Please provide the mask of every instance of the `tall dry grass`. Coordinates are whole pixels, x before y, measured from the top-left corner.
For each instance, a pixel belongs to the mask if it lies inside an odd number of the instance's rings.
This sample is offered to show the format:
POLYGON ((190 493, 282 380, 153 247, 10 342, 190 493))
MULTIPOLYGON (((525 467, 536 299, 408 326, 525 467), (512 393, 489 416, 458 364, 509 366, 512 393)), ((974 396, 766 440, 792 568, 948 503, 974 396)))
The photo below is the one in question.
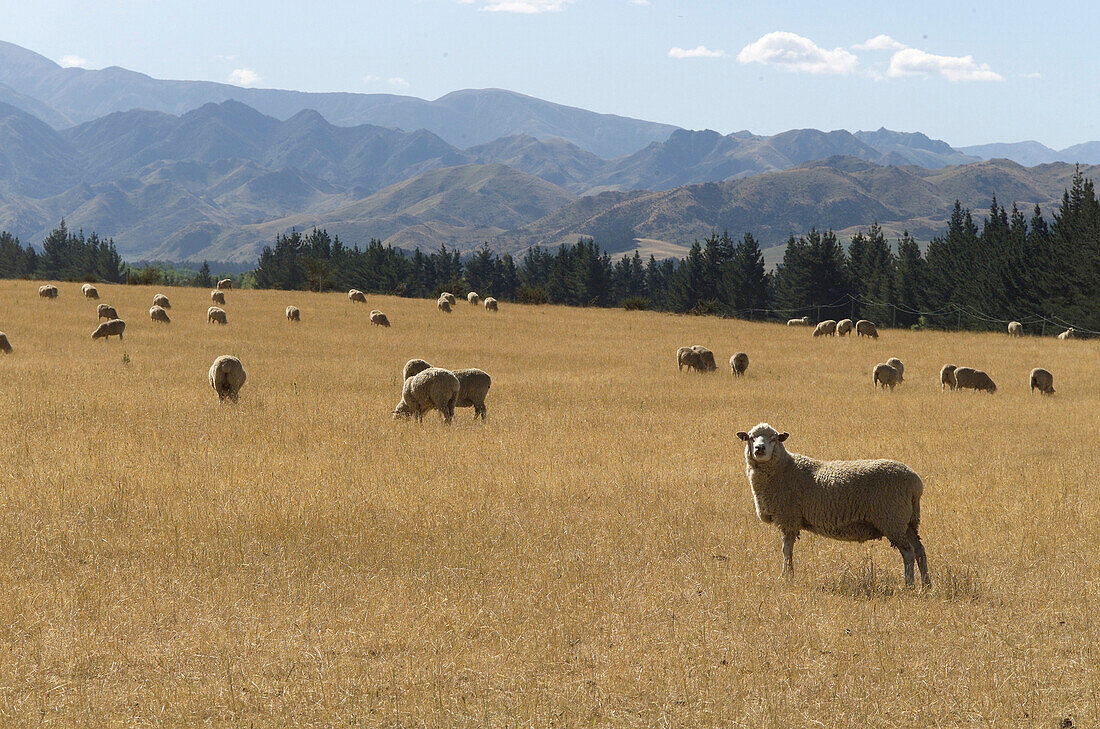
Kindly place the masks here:
POLYGON ((808 329, 638 312, 507 306, 494 316, 461 302, 448 317, 430 301, 376 297, 356 306, 341 294, 229 291, 229 326, 206 325, 207 291, 170 289, 172 323, 165 327, 147 320, 154 289, 100 285, 101 301, 115 305, 128 323, 124 342, 92 342, 96 306, 67 283, 56 301, 40 300, 32 282, 1 282, 0 323, 16 350, 1 358, 3 459, 0 469, 0 724, 76 726, 1054 726, 1067 715, 1083 726, 1100 717, 1100 386, 1100 342, 884 330, 881 339, 812 339, 808 329), (807 535, 795 549, 795 578, 782 581, 779 533, 755 518, 736 431, 764 420, 791 432, 788 449, 825 458, 892 457, 906 462, 925 479, 922 532, 936 586, 926 593, 904 590, 899 555, 882 542, 854 546, 807 535), (403 363, 414 355, 446 367, 480 366, 494 376, 486 424, 460 409, 453 426, 391 422, 403 363), (220 406, 205 377, 210 362, 223 352, 240 356, 249 374, 238 406, 220 406), (937 370, 947 361, 985 368, 1000 385, 996 395, 940 392, 937 370), (697 342, 713 349, 724 364, 716 375, 677 373, 674 350, 697 342), (872 389, 870 367, 892 355, 905 361, 905 381, 893 394, 872 389), (1030 395, 1026 375, 1036 365, 1053 371, 1057 396, 1030 395), (723 361, 739 349, 751 356, 747 377, 735 381, 723 361), (367 313, 374 306, 388 312, 393 328, 369 327, 367 313), (290 302, 303 311, 298 326, 283 318, 290 302))

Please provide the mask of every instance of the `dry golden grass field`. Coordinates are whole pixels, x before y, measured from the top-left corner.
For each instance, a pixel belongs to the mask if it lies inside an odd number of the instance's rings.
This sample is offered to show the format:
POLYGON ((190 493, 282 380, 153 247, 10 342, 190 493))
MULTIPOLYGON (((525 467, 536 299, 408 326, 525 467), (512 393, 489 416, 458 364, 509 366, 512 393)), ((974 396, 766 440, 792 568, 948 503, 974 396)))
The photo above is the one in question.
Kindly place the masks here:
POLYGON ((635 727, 1055 727, 1068 716, 1080 727, 1100 723, 1100 342, 884 330, 879 340, 815 338, 804 328, 638 312, 503 305, 496 316, 462 302, 448 316, 432 301, 370 296, 365 306, 338 294, 229 291, 227 327, 205 324, 208 290, 170 289, 172 324, 156 325, 147 318, 155 288, 100 285, 99 293, 128 323, 124 341, 91 341, 96 306, 68 282, 54 301, 37 297, 38 282, 0 281, 0 324, 15 352, 0 356, 2 459, 0 471, 0 725, 94 726, 635 727), (790 432, 787 449, 821 458, 889 457, 908 463, 924 480, 922 533, 935 585, 928 591, 904 589, 900 556, 883 541, 854 545, 805 534, 795 549, 795 576, 781 580, 780 534, 756 519, 736 432, 764 420, 790 432), (449 428, 433 412, 421 423, 392 421, 403 363, 414 356, 448 368, 478 366, 493 375, 485 424, 461 408, 449 428), (220 405, 206 377, 215 356, 239 355, 249 375, 238 405, 220 405), (940 391, 938 369, 946 362, 986 369, 1000 386, 996 394, 940 391), (674 351, 689 344, 707 344, 720 359, 717 374, 678 373, 674 351), (892 393, 872 389, 870 368, 892 355, 905 362, 905 381, 892 393), (1037 365, 1054 372, 1056 396, 1031 395, 1027 375, 1037 365), (725 362, 739 349, 751 356, 747 376, 736 381, 725 362), (368 326, 371 307, 388 313, 392 329, 368 326), (301 307, 301 324, 284 320, 287 303, 301 307))

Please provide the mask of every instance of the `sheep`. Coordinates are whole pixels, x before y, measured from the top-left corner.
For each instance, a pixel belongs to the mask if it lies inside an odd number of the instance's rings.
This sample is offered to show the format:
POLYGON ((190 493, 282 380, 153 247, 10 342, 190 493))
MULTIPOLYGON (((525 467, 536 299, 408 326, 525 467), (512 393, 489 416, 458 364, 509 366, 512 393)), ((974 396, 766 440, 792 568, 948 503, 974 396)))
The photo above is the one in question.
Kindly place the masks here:
POLYGON ((1043 394, 1054 394, 1055 390, 1053 387, 1053 376, 1048 370, 1041 368, 1036 368, 1031 371, 1029 381, 1032 394, 1037 389, 1043 394))
POLYGON ((702 361, 705 371, 716 371, 717 367, 714 355, 712 351, 705 347, 700 345, 695 345, 691 348, 702 357, 702 361))
POLYGON ((39 287, 39 296, 43 298, 48 298, 52 299, 58 297, 58 291, 57 287, 50 284, 45 284, 39 287))
POLYGON ((441 299, 446 299, 452 307, 456 305, 457 300, 454 294, 447 292, 443 292, 439 295, 441 299))
POLYGON ((472 305, 477 306, 480 302, 480 296, 475 292, 472 291, 467 294, 467 301, 472 305))
POLYGON ((296 322, 300 322, 300 311, 298 307, 292 305, 288 305, 285 310, 285 316, 288 321, 296 322))
POLYGON ((210 296, 212 305, 213 304, 225 305, 226 301, 225 297, 224 292, 216 290, 211 292, 210 296))
POLYGON ((107 318, 108 319, 115 319, 119 318, 117 312, 114 307, 104 304, 99 304, 97 307, 97 319, 107 318))
POLYGON ((818 323, 813 332, 814 337, 831 335, 835 335, 837 328, 837 321, 829 319, 818 323))
POLYGON ((224 325, 227 324, 227 316, 225 310, 214 306, 208 308, 207 316, 208 318, 208 323, 216 323, 224 325))
POLYGON ((867 336, 878 339, 878 334, 876 326, 873 322, 860 319, 855 325, 857 336, 867 336))
POLYGON ((246 373, 239 358, 228 355, 221 355, 215 359, 209 371, 209 380, 212 387, 218 395, 220 403, 228 398, 234 402, 238 401, 240 388, 246 383, 246 373))
POLYGON ((117 335, 121 341, 123 338, 123 334, 125 327, 125 321, 115 318, 100 324, 91 335, 91 340, 102 338, 106 341, 113 335, 117 335))
POLYGON ((162 294, 156 294, 153 298, 153 305, 159 306, 164 309, 172 309, 168 298, 162 294))
POLYGON ((166 324, 171 322, 166 310, 162 307, 154 304, 149 310, 150 319, 155 322, 165 323, 166 324))
POLYGON ((1007 326, 1007 330, 1010 336, 1016 337, 1020 337, 1023 335, 1022 324, 1017 321, 1010 321, 1007 326))
POLYGON ((955 373, 957 369, 956 365, 952 364, 945 364, 941 369, 940 373, 941 391, 943 390, 945 386, 950 388, 952 390, 956 389, 957 385, 955 377, 955 373))
POLYGON ((713 353, 708 349, 699 345, 691 347, 682 347, 677 350, 677 361, 680 372, 685 366, 698 372, 702 372, 713 371, 717 369, 714 358, 713 353))
POLYGON ((424 413, 433 409, 439 409, 447 425, 451 422, 460 387, 457 377, 449 370, 433 367, 422 371, 404 381, 401 399, 393 411, 393 419, 415 417, 418 422, 422 422, 424 413))
POLYGON ((404 366, 402 379, 403 381, 431 367, 429 363, 422 359, 410 359, 404 366))
POLYGON ((786 322, 788 327, 793 326, 809 326, 810 323, 808 315, 800 318, 794 319, 790 319, 786 322))
POLYGON ((893 357, 886 360, 886 364, 894 368, 898 374, 898 382, 904 382, 904 366, 900 359, 893 357))
POLYGON ((480 369, 471 368, 452 371, 459 383, 459 390, 458 397, 455 403, 455 407, 474 407, 474 418, 486 419, 487 409, 485 405, 485 397, 491 386, 491 379, 489 375, 480 369))
POLYGON ((775 524, 782 534, 783 575, 793 575, 793 547, 801 531, 805 530, 836 540, 861 542, 886 537, 902 555, 906 585, 914 585, 914 562, 919 568, 923 586, 930 586, 926 554, 918 532, 923 482, 914 471, 898 461, 883 459, 843 461, 820 461, 801 454, 788 452, 783 444, 790 434, 778 432, 766 423, 760 423, 748 432, 738 432, 736 437, 745 442, 746 469, 758 518, 763 522, 775 524))
POLYGON ((888 386, 892 391, 900 380, 900 376, 897 370, 887 363, 879 363, 873 369, 873 385, 880 386, 884 389, 888 386))
POLYGON ((99 295, 97 289, 92 285, 88 283, 84 283, 82 287, 82 292, 85 298, 94 299, 98 299, 99 295))
POLYGON ((730 358, 730 365, 733 374, 738 377, 743 376, 749 364, 748 355, 743 352, 739 352, 730 358))
POLYGON ((1071 327, 1058 335, 1056 339, 1063 340, 1072 339, 1076 337, 1076 333, 1075 328, 1071 327))
POLYGON ((853 330, 854 326, 852 319, 846 318, 837 322, 836 336, 846 336, 853 330))
POLYGON ((450 302, 446 298, 440 297, 437 301, 437 308, 441 311, 447 313, 451 313, 452 310, 450 302))
POLYGON ((386 314, 378 310, 372 310, 369 315, 370 324, 389 328, 390 323, 386 314))
POLYGON ((219 290, 232 290, 232 278, 226 278, 218 281, 216 287, 219 290))
POLYGON ((486 297, 483 302, 486 311, 493 312, 498 312, 498 303, 496 299, 492 297, 486 297))
POLYGON ((996 392, 996 385, 989 376, 983 371, 967 367, 961 367, 956 369, 954 373, 956 384, 955 389, 972 389, 980 391, 986 391, 992 394, 996 392))
POLYGON ((12 346, 7 336, 4 332, 0 332, 0 351, 6 354, 11 354, 13 350, 12 346))
POLYGON ((366 298, 364 292, 357 289, 352 289, 348 291, 348 299, 352 302, 366 303, 366 298))

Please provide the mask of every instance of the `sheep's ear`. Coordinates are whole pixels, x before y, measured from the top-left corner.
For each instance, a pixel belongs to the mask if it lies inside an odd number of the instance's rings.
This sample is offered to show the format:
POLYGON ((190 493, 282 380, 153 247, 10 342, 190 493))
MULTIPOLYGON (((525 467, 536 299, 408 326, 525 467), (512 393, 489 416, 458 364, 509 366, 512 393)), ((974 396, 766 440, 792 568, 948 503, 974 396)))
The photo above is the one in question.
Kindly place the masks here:
POLYGON ((776 439, 778 442, 782 442, 786 440, 789 436, 789 432, 785 432, 778 435, 777 435, 776 439))
POLYGON ((736 433, 736 435, 740 440, 744 441, 748 441, 749 437, 747 433, 743 431, 741 431, 736 433))

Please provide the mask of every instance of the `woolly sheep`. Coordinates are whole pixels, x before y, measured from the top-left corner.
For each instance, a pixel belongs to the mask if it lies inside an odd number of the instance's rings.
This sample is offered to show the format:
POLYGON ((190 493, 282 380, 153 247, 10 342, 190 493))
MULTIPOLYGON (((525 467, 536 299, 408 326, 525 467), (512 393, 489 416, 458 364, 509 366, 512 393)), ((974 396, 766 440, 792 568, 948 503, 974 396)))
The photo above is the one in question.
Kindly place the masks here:
POLYGON ((13 349, 6 334, 4 332, 0 332, 0 351, 8 354, 12 353, 13 349))
POLYGON ((86 282, 82 287, 82 292, 85 297, 91 299, 98 299, 99 295, 97 289, 92 285, 86 282))
POLYGON ((940 373, 941 391, 943 390, 945 386, 952 390, 956 389, 955 373, 957 369, 956 365, 952 364, 945 364, 941 369, 940 373))
POLYGON ((45 298, 57 298, 58 294, 58 290, 57 287, 50 284, 45 284, 39 287, 39 296, 45 298))
POLYGON ((695 345, 690 348, 701 356, 704 369, 704 371, 716 371, 717 367, 714 355, 712 351, 705 347, 700 345, 695 345))
POLYGON ((215 359, 209 371, 209 380, 212 387, 218 395, 220 401, 224 401, 228 398, 234 402, 238 402, 239 392, 246 380, 246 373, 239 359, 229 355, 221 355, 215 359))
POLYGON ((810 323, 808 315, 803 317, 794 319, 789 319, 787 322, 787 326, 809 326, 810 323))
POLYGON ((898 461, 882 459, 843 461, 820 461, 801 454, 788 452, 783 444, 790 434, 778 432, 766 423, 760 423, 748 432, 738 432, 736 436, 745 442, 746 469, 758 518, 763 522, 775 524, 782 534, 783 575, 793 575, 793 546, 803 529, 836 540, 861 542, 886 537, 902 555, 906 585, 914 584, 914 562, 919 568, 923 585, 930 586, 926 554, 918 532, 923 485, 919 475, 898 461))
POLYGON ((386 327, 390 327, 390 323, 386 314, 378 310, 372 310, 369 315, 370 324, 386 327))
POLYGON ((487 311, 496 312, 498 311, 498 303, 496 299, 492 297, 488 297, 483 300, 484 307, 487 311))
POLYGON ((355 289, 351 289, 348 293, 349 300, 353 302, 366 303, 366 299, 365 295, 362 291, 355 289))
POLYGON ((285 315, 288 321, 300 322, 300 311, 298 307, 292 305, 288 305, 285 310, 285 315))
POLYGON ((451 313, 452 310, 450 302, 446 298, 440 297, 437 301, 437 308, 441 311, 447 313, 451 313))
POLYGON ((232 290, 232 281, 229 277, 218 281, 216 287, 217 289, 222 290, 232 290))
POLYGON ((158 306, 164 309, 172 309, 168 298, 162 294, 156 294, 153 298, 153 305, 158 306))
POLYGON ((1019 337, 1023 335, 1022 324, 1017 321, 1010 321, 1007 326, 1007 330, 1010 335, 1015 337, 1019 337))
POLYGON ((114 307, 104 304, 99 304, 97 307, 97 318, 117 319, 118 315, 114 307))
POLYGON ((680 347, 677 351, 677 358, 678 370, 682 372, 685 366, 698 372, 704 371, 701 356, 690 347, 680 347))
POLYGON ((868 336, 874 338, 878 338, 878 334, 877 329, 874 323, 870 321, 860 319, 855 326, 857 336, 868 336))
POLYGON ((227 324, 227 316, 225 311, 219 307, 208 307, 207 317, 208 315, 208 323, 216 323, 224 325, 227 324))
POLYGON ((889 364, 883 363, 879 363, 873 369, 873 385, 880 386, 884 389, 888 386, 892 391, 900 380, 900 376, 897 370, 889 364))
POLYGON ((954 373, 956 384, 955 389, 972 389, 980 391, 986 391, 992 394, 996 392, 996 385, 989 376, 983 371, 967 367, 961 367, 956 369, 954 373))
POLYGON ((749 362, 747 353, 739 352, 730 358, 730 364, 732 372, 734 375, 739 377, 743 375, 747 369, 749 362))
POLYGON ((211 297, 211 303, 216 304, 225 305, 226 301, 225 296, 223 291, 211 291, 210 299, 211 297))
POLYGON ((441 299, 446 299, 452 307, 456 305, 457 300, 454 294, 447 292, 443 292, 439 295, 441 299))
POLYGON ((886 364, 894 368, 898 374, 898 382, 904 382, 904 366, 900 359, 893 357, 886 360, 886 364))
POLYGON ((102 338, 106 341, 111 335, 117 335, 121 341, 123 338, 123 334, 125 327, 125 321, 117 318, 101 323, 91 335, 92 340, 102 338))
POLYGON ((449 370, 431 367, 405 380, 402 390, 402 397, 393 412, 394 419, 414 416, 418 423, 422 421, 424 413, 436 408, 442 413, 445 423, 450 424, 460 388, 458 378, 449 370))
POLYGON ((1053 387, 1053 376, 1048 370, 1041 368, 1036 368, 1031 371, 1029 381, 1032 394, 1037 389, 1043 394, 1054 394, 1055 390, 1053 387))
POLYGON ((158 305, 154 305, 149 310, 149 316, 153 322, 170 323, 170 319, 166 310, 162 307, 158 305))
POLYGON ((410 359, 404 366, 402 379, 403 381, 431 367, 429 363, 422 359, 410 359))
POLYGON ((467 301, 472 305, 477 306, 480 302, 480 296, 475 292, 472 291, 467 294, 467 301))
POLYGON ((1066 330, 1058 335, 1057 339, 1061 340, 1072 339, 1076 337, 1076 332, 1074 328, 1071 327, 1066 330))
POLYGON ((829 319, 818 323, 813 332, 813 337, 832 335, 836 334, 837 326, 837 321, 829 319))
POLYGON ((854 326, 853 320, 846 318, 837 322, 836 336, 846 336, 853 330, 854 326))
POLYGON ((480 369, 470 368, 452 371, 459 383, 459 390, 458 397, 455 403, 455 407, 473 407, 475 420, 479 417, 484 420, 488 411, 485 405, 485 398, 491 386, 491 379, 489 375, 480 369))

